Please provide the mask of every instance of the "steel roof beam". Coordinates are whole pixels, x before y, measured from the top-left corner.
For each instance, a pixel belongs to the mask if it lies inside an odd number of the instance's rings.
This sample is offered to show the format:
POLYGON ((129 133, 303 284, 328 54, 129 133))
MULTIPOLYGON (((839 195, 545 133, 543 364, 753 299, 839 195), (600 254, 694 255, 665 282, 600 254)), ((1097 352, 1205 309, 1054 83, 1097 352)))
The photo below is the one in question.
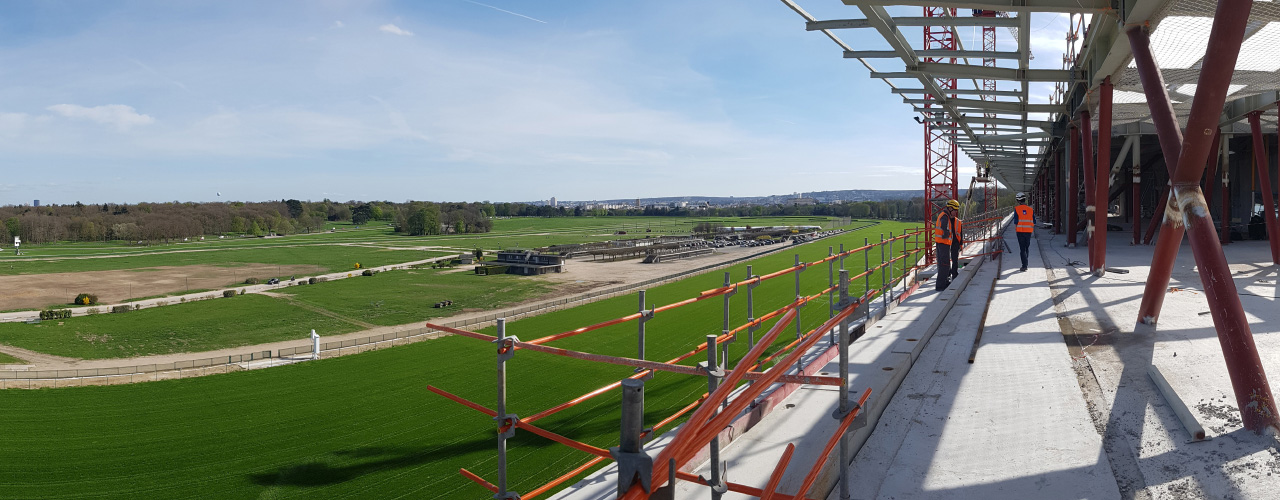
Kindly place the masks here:
POLYGON ((925 73, 933 77, 973 78, 1025 82, 1065 82, 1071 80, 1080 72, 1073 70, 1033 69, 1017 69, 934 62, 919 62, 912 68, 908 68, 909 72, 925 73))
MULTIPOLYGON (((947 91, 948 95, 988 95, 1000 97, 1022 97, 1021 91, 1007 91, 995 90, 991 91, 975 89, 956 89, 947 91)), ((895 88, 890 91, 897 94, 929 94, 923 89, 895 88)))
MULTIPOLYGON (((1016 27, 1016 19, 995 17, 893 17, 892 22, 898 26, 943 26, 966 27, 978 26, 1011 27, 1016 27)), ((813 21, 806 23, 806 31, 814 31, 828 29, 853 29, 874 27, 865 19, 813 21)))
MULTIPOLYGON (((987 124, 1017 126, 1018 127, 1024 126, 1029 127, 1048 128, 1052 127, 1053 123, 1048 121, 1028 120, 1023 120, 1004 118, 989 118, 977 116, 979 117, 963 117, 964 121, 971 124, 987 124)), ((925 118, 924 121, 937 122, 949 122, 958 120, 951 119, 925 118)))
MULTIPOLYGON (((911 46, 902 33, 892 22, 892 18, 883 7, 875 6, 861 6, 860 9, 864 16, 889 44, 907 66, 913 66, 921 64, 918 57, 911 46)), ((947 95, 932 76, 924 74, 913 75, 931 95, 938 96, 947 95)), ((956 106, 942 101, 940 105, 945 108, 954 116, 959 116, 956 106)), ((968 125, 962 122, 958 122, 964 129, 965 135, 971 137, 975 135, 968 125)))
MULTIPOLYGON (((917 57, 945 58, 943 57, 966 58, 999 59, 1020 59, 1021 52, 996 51, 960 50, 929 49, 931 50, 915 50, 917 57)), ((844 52, 844 58, 895 58, 900 56, 896 51, 888 50, 854 50, 844 52)))
POLYGON ((859 6, 910 6, 982 9, 1011 12, 1033 12, 1092 13, 1112 9, 1111 0, 842 0, 846 5, 859 6))

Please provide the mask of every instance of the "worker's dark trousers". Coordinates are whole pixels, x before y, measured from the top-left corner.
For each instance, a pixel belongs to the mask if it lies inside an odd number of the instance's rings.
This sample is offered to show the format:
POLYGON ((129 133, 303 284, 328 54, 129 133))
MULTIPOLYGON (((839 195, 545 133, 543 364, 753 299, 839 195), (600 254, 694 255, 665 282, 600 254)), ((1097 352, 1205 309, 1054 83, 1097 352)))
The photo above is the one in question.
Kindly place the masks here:
POLYGON ((964 242, 957 242, 951 246, 951 276, 953 279, 958 275, 959 269, 959 259, 963 243, 964 242))
POLYGON ((940 243, 936 243, 935 255, 937 262, 937 270, 935 286, 936 290, 940 291, 944 290, 949 286, 951 279, 951 271, 953 267, 953 261, 951 247, 952 245, 940 243))
POLYGON ((1028 255, 1030 242, 1032 233, 1026 232, 1019 232, 1016 233, 1020 250, 1021 263, 1022 263, 1021 267, 1024 269, 1028 267, 1028 255))

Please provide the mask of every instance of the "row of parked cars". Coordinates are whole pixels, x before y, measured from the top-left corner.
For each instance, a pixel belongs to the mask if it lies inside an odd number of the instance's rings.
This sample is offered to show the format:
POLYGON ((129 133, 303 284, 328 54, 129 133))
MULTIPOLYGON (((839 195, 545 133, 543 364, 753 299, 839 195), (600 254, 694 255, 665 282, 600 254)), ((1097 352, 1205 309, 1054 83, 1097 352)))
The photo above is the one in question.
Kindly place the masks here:
POLYGON ((708 241, 708 245, 715 248, 721 248, 733 246, 752 247, 779 244, 791 241, 797 244, 815 240, 838 233, 840 231, 830 230, 803 234, 764 239, 750 240, 736 240, 725 237, 718 237, 708 241))

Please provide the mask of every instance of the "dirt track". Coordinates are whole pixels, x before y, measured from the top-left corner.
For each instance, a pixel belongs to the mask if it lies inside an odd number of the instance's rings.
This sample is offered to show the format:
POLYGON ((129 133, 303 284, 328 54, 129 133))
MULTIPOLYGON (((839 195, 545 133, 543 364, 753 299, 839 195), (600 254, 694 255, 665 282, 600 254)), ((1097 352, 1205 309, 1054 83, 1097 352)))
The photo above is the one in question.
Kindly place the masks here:
POLYGON ((251 264, 235 267, 222 267, 210 265, 168 266, 129 270, 95 271, 87 272, 0 276, 0 311, 42 308, 52 305, 70 305, 77 293, 92 293, 98 295, 100 303, 117 303, 129 298, 162 295, 200 289, 220 289, 242 281, 249 276, 263 277, 285 275, 304 275, 322 271, 320 267, 308 265, 294 265, 282 266, 259 264, 251 264))

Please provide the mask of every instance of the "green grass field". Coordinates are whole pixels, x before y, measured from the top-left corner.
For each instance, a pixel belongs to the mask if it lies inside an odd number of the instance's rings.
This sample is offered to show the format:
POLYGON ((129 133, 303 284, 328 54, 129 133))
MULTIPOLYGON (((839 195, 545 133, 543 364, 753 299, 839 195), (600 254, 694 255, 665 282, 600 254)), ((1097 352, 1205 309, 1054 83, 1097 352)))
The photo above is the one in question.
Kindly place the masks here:
POLYGON ((23 363, 23 361, 10 355, 4 353, 0 353, 0 364, 14 364, 23 363))
MULTIPOLYGON (((492 408, 494 401, 493 345, 464 337, 448 337, 406 346, 279 368, 191 379, 119 386, 0 392, 0 480, 6 496, 29 498, 179 498, 216 496, 230 498, 364 497, 449 499, 490 497, 488 492, 457 475, 460 466, 493 480, 495 460, 493 422, 486 417, 426 391, 430 383, 492 408)), ((520 350, 509 364, 509 411, 527 416, 631 374, 632 370, 520 350)), ((686 352, 720 329, 722 300, 712 299, 661 314, 648 323, 648 358, 666 360, 686 352)), ((525 492, 591 458, 587 455, 519 431, 509 451, 513 489, 525 492)), ((541 427, 601 447, 616 445, 618 396, 615 391, 541 421, 541 427)), ((635 312, 634 294, 510 323, 508 332, 527 340, 635 312)), ((646 386, 646 423, 655 423, 705 392, 705 379, 660 373, 646 386)), ((629 323, 558 341, 556 346, 614 355, 635 356, 635 323, 629 323)), ((654 304, 670 303, 722 284, 723 273, 710 273, 648 290, 654 304)), ((827 245, 857 246, 882 231, 901 231, 902 225, 887 223, 852 234, 795 248, 805 262, 827 256, 827 245)), ((762 283, 755 291, 757 315, 780 306, 794 297, 794 279, 789 276, 762 283)), ((763 274, 792 264, 790 251, 753 260, 755 274, 763 274)), ((800 319, 806 331, 828 318, 825 301, 807 306, 800 319)), ((805 294, 827 286, 825 265, 801 273, 805 294)), ((743 293, 731 299, 734 325, 746 319, 743 293)), ((737 359, 749 348, 742 338, 730 345, 730 357, 737 359)), ((734 281, 745 278, 745 263, 731 270, 734 281)), ((863 268, 859 257, 845 260, 850 271, 863 268)), ((774 350, 795 337, 784 332, 773 346, 774 350)))
POLYGON ((481 276, 474 274, 469 266, 460 270, 414 269, 383 272, 371 277, 361 277, 324 283, 316 286, 289 287, 280 291, 290 294, 300 302, 325 309, 346 317, 377 325, 395 325, 455 314, 465 309, 495 309, 544 294, 551 289, 551 285, 542 279, 512 275, 481 276), (434 303, 451 299, 455 304, 444 308, 433 308, 434 303))
POLYGON ((312 265, 320 267, 327 273, 353 269, 356 262, 367 268, 425 259, 446 254, 445 252, 432 252, 413 250, 394 250, 342 245, 312 245, 307 246, 276 246, 260 248, 191 249, 171 249, 145 254, 124 254, 118 257, 18 261, 11 259, 0 261, 0 275, 57 273, 114 270, 205 264, 231 267, 249 263, 278 265, 312 265))
POLYGON ((728 225, 814 225, 833 226, 834 219, 822 217, 698 218, 635 217, 566 217, 562 218, 522 218, 494 219, 494 231, 482 234, 411 237, 394 233, 384 222, 355 229, 349 225, 339 225, 340 231, 293 235, 275 238, 234 238, 140 246, 125 245, 121 242, 80 242, 25 246, 21 257, 5 251, 0 254, 0 275, 93 271, 204 264, 233 266, 248 263, 286 265, 293 264, 316 265, 330 271, 350 269, 356 261, 368 267, 418 260, 476 248, 494 250, 513 247, 530 248, 552 245, 671 234, 687 234, 698 222, 713 222, 728 225), (397 250, 397 247, 442 246, 451 250, 433 251, 397 250), (628 231, 626 236, 614 235, 618 231, 628 231))
POLYGON ((21 323, 0 323, 0 343, 50 354, 86 359, 120 358, 157 354, 203 351, 294 339, 306 339, 313 328, 323 335, 339 334, 359 330, 357 325, 294 306, 281 299, 251 294, 229 298, 221 298, 114 314, 102 314, 42 322, 37 325, 21 323))

